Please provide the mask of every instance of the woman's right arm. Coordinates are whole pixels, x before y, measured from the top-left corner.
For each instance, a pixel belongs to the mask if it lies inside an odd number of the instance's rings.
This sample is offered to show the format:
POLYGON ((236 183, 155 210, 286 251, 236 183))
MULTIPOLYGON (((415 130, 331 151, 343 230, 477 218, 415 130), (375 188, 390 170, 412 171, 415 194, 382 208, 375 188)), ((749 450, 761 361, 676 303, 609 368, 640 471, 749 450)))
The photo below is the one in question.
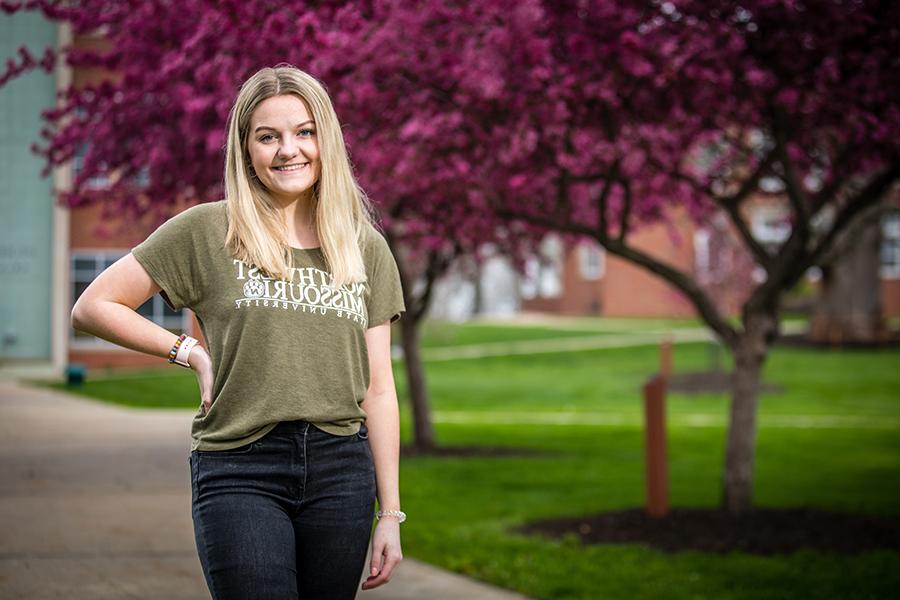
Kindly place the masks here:
MULTIPOLYGON (((86 288, 76 302, 71 313, 71 323, 74 328, 130 349, 166 359, 178 336, 137 313, 136 309, 161 289, 130 252, 105 270, 86 288)), ((212 377, 212 365, 207 351, 197 344, 189 353, 188 362, 197 375, 205 414, 211 405, 212 377)))

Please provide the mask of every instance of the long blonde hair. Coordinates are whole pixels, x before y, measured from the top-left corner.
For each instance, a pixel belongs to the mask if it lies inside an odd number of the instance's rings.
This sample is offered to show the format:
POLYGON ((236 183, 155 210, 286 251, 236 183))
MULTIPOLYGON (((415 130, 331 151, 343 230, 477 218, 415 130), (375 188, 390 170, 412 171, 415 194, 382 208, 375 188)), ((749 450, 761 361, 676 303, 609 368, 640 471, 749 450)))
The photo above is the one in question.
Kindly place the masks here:
POLYGON ((266 188, 250 175, 250 163, 247 148, 251 115, 262 101, 277 95, 289 94, 299 97, 306 105, 315 121, 321 166, 319 176, 313 187, 312 209, 320 243, 336 287, 349 283, 366 281, 366 275, 361 250, 366 227, 376 224, 370 201, 354 177, 338 118, 324 85, 312 76, 293 66, 283 63, 261 69, 244 82, 231 110, 226 145, 225 180, 225 194, 228 219, 226 246, 234 257, 257 266, 269 276, 290 280, 293 258, 284 222, 266 188))

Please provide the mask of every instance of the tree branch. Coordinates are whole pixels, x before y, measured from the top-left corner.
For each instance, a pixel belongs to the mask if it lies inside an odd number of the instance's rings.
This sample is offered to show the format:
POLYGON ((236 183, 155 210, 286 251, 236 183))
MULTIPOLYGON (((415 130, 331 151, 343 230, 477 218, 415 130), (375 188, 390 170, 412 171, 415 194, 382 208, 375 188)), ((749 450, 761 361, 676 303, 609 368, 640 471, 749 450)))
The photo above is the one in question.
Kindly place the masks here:
POLYGON ((755 239, 740 212, 740 207, 744 200, 757 188, 759 180, 770 166, 773 160, 773 154, 769 153, 759 164, 753 174, 744 180, 739 190, 729 196, 721 196, 713 192, 709 186, 705 186, 692 177, 682 172, 676 168, 670 171, 649 153, 649 150, 645 148, 649 160, 655 167, 668 172, 670 176, 688 183, 699 193, 709 197, 726 211, 742 239, 758 263, 768 271, 772 258, 771 254, 755 239))
POLYGON ((873 176, 865 186, 852 198, 847 200, 842 208, 835 217, 831 228, 819 241, 810 253, 808 267, 818 263, 844 229, 850 226, 856 217, 870 207, 882 200, 884 195, 894 183, 900 180, 900 163, 893 163, 877 175, 873 176))
POLYGON ((589 174, 581 175, 570 175, 569 177, 570 181, 580 183, 593 183, 608 179, 610 176, 610 172, 597 172, 589 174))
POLYGON ((831 182, 816 193, 812 200, 812 211, 814 215, 817 212, 829 202, 843 183, 844 179, 840 177, 840 173, 858 148, 858 145, 851 142, 847 142, 838 149, 837 154, 831 166, 831 171, 832 177, 831 182))
POLYGON ((621 160, 617 158, 613 164, 610 173, 606 178, 604 186, 599 196, 597 210, 598 210, 597 229, 600 236, 604 236, 608 235, 607 226, 607 213, 608 199, 618 175, 618 171, 621 160))
POLYGON ((693 281, 689 276, 641 251, 618 242, 598 240, 610 253, 632 261, 664 279, 683 293, 690 299, 706 323, 717 333, 724 343, 733 349, 736 344, 738 337, 735 330, 720 313, 708 294, 693 281))
POLYGON ((754 173, 744 181, 739 190, 734 195, 721 197, 713 195, 713 199, 724 208, 745 244, 750 250, 757 262, 765 268, 767 273, 771 267, 772 256, 754 237, 740 211, 740 205, 758 185, 759 180, 770 165, 773 157, 770 152, 763 161, 761 161, 754 173))
POLYGON ((773 116, 772 128, 775 140, 774 152, 783 170, 783 177, 789 201, 794 210, 796 217, 794 225, 804 244, 809 236, 809 204, 806 195, 797 179, 791 160, 787 152, 788 137, 787 132, 788 128, 786 115, 782 109, 776 106, 772 108, 773 116))
POLYGON ((900 179, 900 164, 892 164, 880 173, 872 177, 859 193, 847 199, 834 219, 828 232, 820 238, 817 244, 811 249, 800 243, 800 236, 792 235, 778 254, 778 259, 764 284, 758 287, 748 301, 746 306, 770 304, 775 301, 779 293, 793 286, 810 267, 819 263, 841 233, 850 226, 858 215, 879 201, 894 182, 900 179))
MULTIPOLYGON (((453 259, 446 256, 435 250, 433 250, 429 253, 427 266, 425 272, 425 289, 418 299, 418 306, 416 306, 417 319, 427 311, 436 281, 445 274, 453 259)), ((459 255, 459 247, 456 245, 453 255, 454 257, 459 255)))
POLYGON ((620 215, 619 232, 618 230, 617 242, 623 245, 628 231, 628 223, 632 207, 632 194, 630 181, 623 182, 624 198, 624 204, 623 209, 620 215))
POLYGON ((735 330, 720 313, 708 294, 693 281, 689 276, 675 268, 621 241, 612 239, 607 235, 598 235, 598 232, 588 227, 567 221, 560 222, 541 216, 522 213, 501 208, 498 213, 502 218, 517 219, 557 231, 566 231, 594 238, 609 252, 639 265, 662 278, 689 298, 704 320, 730 348, 734 348, 738 338, 735 330))

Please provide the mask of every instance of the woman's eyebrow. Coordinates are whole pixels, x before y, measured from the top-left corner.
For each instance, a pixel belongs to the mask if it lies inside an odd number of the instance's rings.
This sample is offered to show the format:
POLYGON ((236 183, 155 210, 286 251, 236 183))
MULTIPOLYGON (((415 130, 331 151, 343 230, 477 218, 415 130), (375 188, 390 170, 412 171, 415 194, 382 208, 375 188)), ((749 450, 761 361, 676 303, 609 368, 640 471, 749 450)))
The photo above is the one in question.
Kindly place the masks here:
MULTIPOLYGON (((276 128, 264 125, 259 125, 254 131, 254 133, 264 129, 275 131, 276 128)), ((295 129, 307 124, 315 124, 314 120, 308 120, 304 122, 297 125, 293 127, 295 129)))

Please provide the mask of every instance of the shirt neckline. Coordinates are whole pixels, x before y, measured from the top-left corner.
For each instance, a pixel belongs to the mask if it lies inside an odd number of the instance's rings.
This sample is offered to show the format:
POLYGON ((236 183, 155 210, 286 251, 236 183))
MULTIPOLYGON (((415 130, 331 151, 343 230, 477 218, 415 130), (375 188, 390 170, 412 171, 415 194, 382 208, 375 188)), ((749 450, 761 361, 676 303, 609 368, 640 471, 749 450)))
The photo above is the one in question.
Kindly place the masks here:
POLYGON ((293 252, 308 253, 321 252, 322 250, 321 246, 314 247, 310 248, 300 248, 289 246, 293 252))

